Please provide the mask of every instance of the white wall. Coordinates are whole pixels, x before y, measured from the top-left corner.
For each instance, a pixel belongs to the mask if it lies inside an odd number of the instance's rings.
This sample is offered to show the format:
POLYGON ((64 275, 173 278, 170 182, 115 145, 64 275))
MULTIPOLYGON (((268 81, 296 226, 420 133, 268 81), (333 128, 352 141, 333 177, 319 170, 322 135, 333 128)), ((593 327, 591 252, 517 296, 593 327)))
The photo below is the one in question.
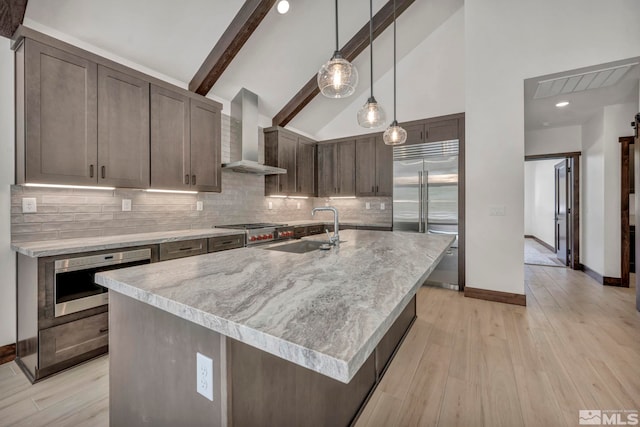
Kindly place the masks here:
MULTIPOLYGON (((464 8, 460 8, 428 37, 397 63, 397 94, 398 106, 397 117, 400 122, 463 112, 464 108, 464 8)), ((361 127, 357 124, 356 115, 366 99, 367 94, 363 99, 354 99, 349 106, 315 134, 316 138, 320 140, 367 133, 372 131, 361 127)), ((375 81, 375 97, 387 114, 387 124, 393 120, 393 71, 392 69, 375 81)), ((365 70, 361 68, 360 73, 364 74, 365 70)))
POLYGON ((549 245, 554 246, 555 236, 555 223, 554 219, 555 203, 555 164, 560 163, 559 159, 547 160, 531 161, 525 162, 525 235, 531 235, 540 239, 549 245))
POLYGON ((0 346, 15 343, 16 321, 15 266, 15 254, 10 248, 10 185, 14 183, 14 86, 13 53, 10 49, 10 44, 8 39, 0 37, 0 346))
POLYGON ((581 245, 581 263, 600 274, 604 274, 604 220, 604 185, 605 181, 604 142, 604 112, 601 111, 584 124, 582 132, 583 137, 582 164, 583 189, 581 202, 582 208, 582 225, 583 231, 581 245))
POLYGON ((640 55, 640 27, 636 24, 640 12, 640 2, 633 0, 616 0, 605 2, 594 0, 580 0, 521 2, 505 0, 466 0, 465 7, 466 171, 467 245, 467 286, 523 294, 524 290, 523 251, 524 209, 524 106, 523 81, 528 78, 636 56, 640 55), (506 217, 490 217, 490 205, 506 206, 506 217), (615 21, 615 32, 602 24, 615 21))
POLYGON ((581 125, 567 126, 525 131, 525 155, 530 155, 549 154, 567 152, 574 152, 581 151, 582 142, 581 137, 581 125))

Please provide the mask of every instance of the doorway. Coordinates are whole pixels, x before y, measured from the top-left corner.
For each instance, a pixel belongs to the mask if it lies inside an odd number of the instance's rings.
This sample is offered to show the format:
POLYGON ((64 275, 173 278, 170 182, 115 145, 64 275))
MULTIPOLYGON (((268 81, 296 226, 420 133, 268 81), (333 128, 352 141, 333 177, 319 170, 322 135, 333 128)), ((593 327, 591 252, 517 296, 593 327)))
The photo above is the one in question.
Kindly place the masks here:
POLYGON ((580 260, 579 205, 580 199, 579 166, 580 152, 525 156, 525 263, 554 266, 566 266, 577 270, 581 269, 580 260))

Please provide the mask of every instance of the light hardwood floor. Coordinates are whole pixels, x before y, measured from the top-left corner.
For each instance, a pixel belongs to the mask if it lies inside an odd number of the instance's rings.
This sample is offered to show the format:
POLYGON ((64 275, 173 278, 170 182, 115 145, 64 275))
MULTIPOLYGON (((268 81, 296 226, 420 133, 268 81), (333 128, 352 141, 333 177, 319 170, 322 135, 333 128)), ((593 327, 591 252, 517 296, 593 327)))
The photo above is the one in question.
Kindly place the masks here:
MULTIPOLYGON (((603 287, 583 273, 557 267, 525 266, 528 308, 465 298, 460 293, 434 288, 422 288, 418 295, 418 317, 387 373, 357 423, 357 427, 430 426, 577 426, 579 409, 640 409, 640 314, 634 310, 635 289, 603 287)), ((0 365, 0 426, 108 426, 108 357, 102 357, 31 386, 14 363, 0 365)))

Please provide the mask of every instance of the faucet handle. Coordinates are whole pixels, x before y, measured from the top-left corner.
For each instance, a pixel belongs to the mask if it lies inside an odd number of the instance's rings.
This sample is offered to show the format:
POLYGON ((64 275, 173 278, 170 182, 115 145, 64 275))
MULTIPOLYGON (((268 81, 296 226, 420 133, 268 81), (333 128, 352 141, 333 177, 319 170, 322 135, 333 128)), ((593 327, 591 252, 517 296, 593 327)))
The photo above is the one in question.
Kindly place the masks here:
POLYGON ((332 239, 329 231, 328 228, 325 228, 325 231, 328 237, 330 244, 332 241, 332 239))

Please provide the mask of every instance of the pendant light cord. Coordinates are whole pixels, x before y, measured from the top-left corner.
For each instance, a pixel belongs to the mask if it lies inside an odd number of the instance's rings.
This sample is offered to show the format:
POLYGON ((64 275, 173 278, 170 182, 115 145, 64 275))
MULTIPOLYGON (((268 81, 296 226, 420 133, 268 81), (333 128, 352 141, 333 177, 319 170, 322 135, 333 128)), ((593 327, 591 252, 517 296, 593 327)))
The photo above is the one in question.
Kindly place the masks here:
POLYGON ((394 79, 393 92, 394 98, 393 102, 394 114, 394 124, 397 120, 396 119, 396 82, 397 78, 396 73, 396 0, 393 0, 393 33, 394 47, 393 51, 394 73, 394 79))
POLYGON ((371 98, 373 98, 374 97, 373 92, 373 25, 372 18, 373 20, 372 7, 372 0, 370 0, 370 21, 369 25, 370 33, 370 68, 371 90, 371 98))
POLYGON ((336 51, 339 51, 339 45, 338 36, 339 38, 338 29, 338 0, 335 0, 335 22, 336 42, 336 51))

